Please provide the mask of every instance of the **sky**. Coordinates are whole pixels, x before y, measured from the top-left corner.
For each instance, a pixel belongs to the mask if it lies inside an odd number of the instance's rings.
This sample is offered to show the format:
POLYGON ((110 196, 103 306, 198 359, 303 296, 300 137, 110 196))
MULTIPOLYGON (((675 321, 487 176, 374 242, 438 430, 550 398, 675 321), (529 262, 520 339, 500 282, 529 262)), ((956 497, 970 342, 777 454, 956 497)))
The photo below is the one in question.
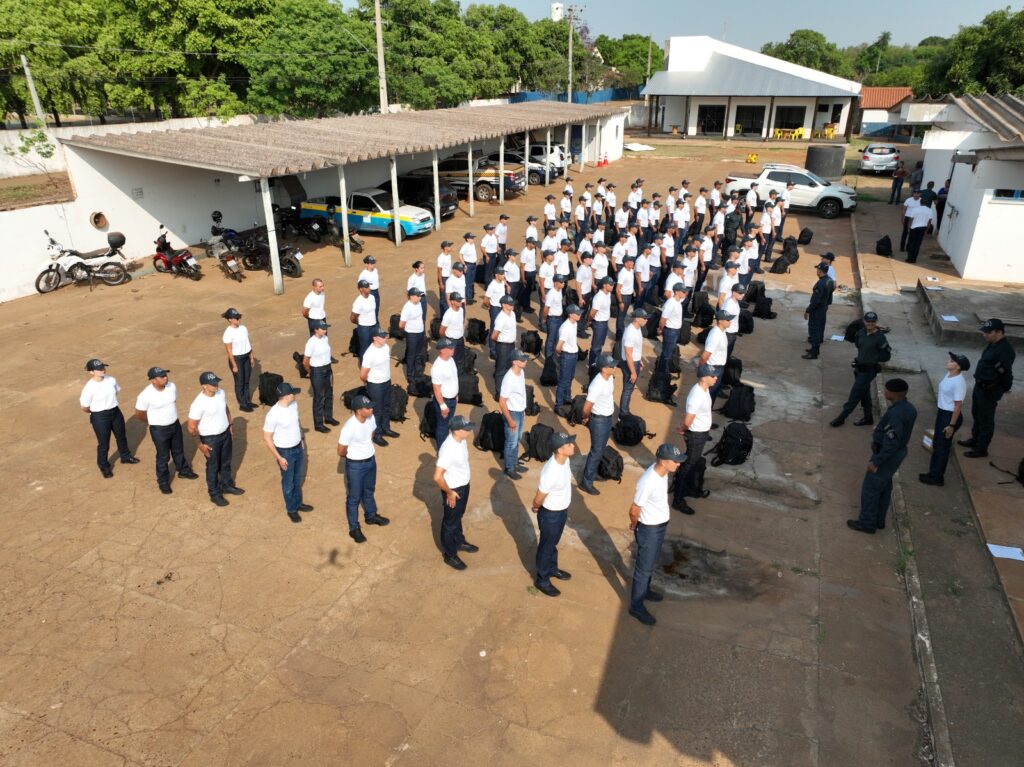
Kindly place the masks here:
MULTIPOLYGON (((894 44, 915 44, 925 37, 936 35, 947 37, 955 33, 959 26, 978 23, 987 13, 1007 7, 1019 10, 1024 6, 1011 0, 859 0, 855 3, 814 0, 807 2, 790 2, 775 0, 655 0, 639 4, 617 0, 580 0, 576 5, 583 5, 582 18, 587 22, 593 37, 603 34, 613 37, 628 33, 653 34, 655 42, 663 46, 667 36, 700 34, 718 38, 739 46, 757 50, 765 43, 785 40, 794 29, 809 28, 818 31, 841 47, 872 41, 884 31, 892 32, 894 44)), ((504 4, 517 8, 532 20, 548 16, 551 3, 547 0, 501 0, 504 4)), ((474 2, 496 4, 490 0, 462 0, 463 8, 474 2)))

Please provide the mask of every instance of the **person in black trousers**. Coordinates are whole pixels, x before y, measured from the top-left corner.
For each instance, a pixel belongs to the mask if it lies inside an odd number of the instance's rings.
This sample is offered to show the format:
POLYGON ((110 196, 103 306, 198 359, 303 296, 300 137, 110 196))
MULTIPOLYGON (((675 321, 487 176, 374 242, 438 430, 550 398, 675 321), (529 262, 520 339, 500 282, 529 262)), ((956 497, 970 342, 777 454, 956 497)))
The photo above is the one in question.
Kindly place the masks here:
POLYGON ((1013 382, 1012 367, 1015 360, 1015 352, 1006 337, 1003 320, 991 317, 980 327, 987 344, 979 360, 975 375, 975 384, 972 396, 972 431, 970 439, 958 441, 960 445, 972 448, 963 454, 967 458, 987 457, 989 445, 994 435, 996 410, 998 402, 1006 392, 1010 391, 1013 382))
POLYGON ((120 410, 117 397, 120 387, 112 376, 106 375, 107 363, 93 357, 86 364, 86 369, 90 374, 90 379, 83 388, 80 398, 81 409, 90 415, 90 422, 97 439, 97 464, 104 478, 111 478, 113 474, 108 458, 110 435, 114 433, 121 464, 135 464, 140 461, 132 455, 127 442, 124 417, 120 410))
POLYGON ((804 317, 808 322, 808 335, 810 346, 802 358, 808 360, 818 359, 820 347, 824 339, 828 308, 832 301, 832 295, 835 285, 827 276, 829 266, 827 262, 820 262, 816 268, 817 280, 813 287, 809 304, 804 313, 804 317))
POLYGON ((970 369, 970 361, 964 356, 949 351, 949 359, 946 364, 947 375, 941 380, 938 387, 936 420, 933 428, 932 453, 928 471, 919 475, 919 481, 927 485, 943 486, 945 473, 953 441, 953 436, 963 423, 962 408, 966 395, 966 382, 962 373, 970 369))
POLYGON ((143 423, 148 425, 150 435, 156 449, 156 476, 159 489, 165 494, 172 494, 168 464, 169 459, 173 459, 179 478, 194 479, 199 477, 192 469, 184 455, 182 430, 178 417, 176 402, 176 385, 168 380, 169 370, 156 366, 150 368, 147 374, 150 384, 140 393, 135 405, 135 415, 143 423))

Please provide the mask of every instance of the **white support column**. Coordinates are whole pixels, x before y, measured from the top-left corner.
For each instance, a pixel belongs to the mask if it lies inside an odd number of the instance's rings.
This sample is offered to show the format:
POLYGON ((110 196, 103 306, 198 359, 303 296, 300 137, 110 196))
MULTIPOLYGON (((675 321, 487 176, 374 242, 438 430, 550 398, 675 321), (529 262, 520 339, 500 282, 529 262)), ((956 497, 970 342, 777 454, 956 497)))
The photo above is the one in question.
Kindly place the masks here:
POLYGON ((602 131, 602 125, 600 119, 596 123, 596 139, 597 137, 596 149, 595 166, 603 160, 602 151, 602 140, 603 136, 602 131))
POLYGON ((350 234, 348 215, 347 185, 344 164, 337 167, 338 175, 340 204, 338 207, 341 217, 342 247, 345 266, 351 266, 351 257, 350 234))
POLYGON ((587 125, 584 121, 581 125, 581 150, 579 162, 579 172, 582 173, 584 169, 586 154, 586 129, 587 125))
POLYGON ((389 157, 390 165, 391 188, 393 207, 393 222, 396 248, 401 245, 402 237, 402 231, 399 213, 400 202, 398 193, 396 160, 394 156, 389 157))
POLYGON ((264 213, 267 229, 267 238, 274 285, 274 293, 280 296, 284 292, 279 250, 272 205, 272 199, 268 178, 260 178, 260 187, 264 213))
POLYGON ((505 137, 503 134, 499 147, 499 204, 503 206, 505 201, 505 137))
POLYGON ((441 227, 440 198, 439 185, 438 156, 436 148, 432 153, 433 192, 434 196, 434 225, 435 231, 439 231, 441 227))
POLYGON ((526 162, 524 169, 525 175, 525 180, 524 195, 528 194, 529 184, 529 164, 531 159, 530 154, 530 134, 528 130, 524 134, 524 155, 526 162))
POLYGON ((473 157, 472 144, 470 143, 467 150, 468 185, 467 196, 469 208, 469 216, 472 217, 475 215, 475 197, 473 168, 473 157))
POLYGON ((546 133, 546 144, 545 167, 545 186, 550 185, 550 165, 549 160, 551 153, 551 139, 552 133, 550 127, 546 133))
POLYGON ((565 129, 565 135, 564 142, 567 161, 565 170, 567 176, 572 164, 571 147, 571 124, 566 124, 565 129))

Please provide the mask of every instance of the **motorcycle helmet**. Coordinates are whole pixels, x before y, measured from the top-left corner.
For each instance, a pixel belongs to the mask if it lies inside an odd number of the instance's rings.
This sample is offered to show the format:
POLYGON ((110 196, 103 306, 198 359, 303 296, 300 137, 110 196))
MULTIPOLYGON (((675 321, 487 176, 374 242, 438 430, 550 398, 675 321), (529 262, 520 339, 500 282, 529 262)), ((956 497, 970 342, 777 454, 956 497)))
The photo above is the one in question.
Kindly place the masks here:
POLYGON ((212 220, 216 223, 220 224, 222 220, 222 213, 218 210, 214 210, 211 215, 212 220))
POLYGON ((326 207, 326 211, 329 215, 333 216, 336 212, 336 208, 333 204, 326 207))

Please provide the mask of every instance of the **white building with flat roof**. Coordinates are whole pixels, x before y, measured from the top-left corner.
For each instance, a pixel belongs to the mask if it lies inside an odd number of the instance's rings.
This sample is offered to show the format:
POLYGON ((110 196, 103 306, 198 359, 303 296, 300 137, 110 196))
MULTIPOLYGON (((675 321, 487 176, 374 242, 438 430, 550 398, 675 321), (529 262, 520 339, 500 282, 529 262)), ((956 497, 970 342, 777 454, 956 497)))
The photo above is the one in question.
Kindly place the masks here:
POLYGON ((821 134, 839 137, 847 134, 852 104, 859 96, 861 84, 704 36, 670 37, 666 44, 666 69, 651 76, 642 94, 654 98, 658 117, 655 129, 662 132, 675 131, 690 136, 785 138, 810 139, 821 134))

